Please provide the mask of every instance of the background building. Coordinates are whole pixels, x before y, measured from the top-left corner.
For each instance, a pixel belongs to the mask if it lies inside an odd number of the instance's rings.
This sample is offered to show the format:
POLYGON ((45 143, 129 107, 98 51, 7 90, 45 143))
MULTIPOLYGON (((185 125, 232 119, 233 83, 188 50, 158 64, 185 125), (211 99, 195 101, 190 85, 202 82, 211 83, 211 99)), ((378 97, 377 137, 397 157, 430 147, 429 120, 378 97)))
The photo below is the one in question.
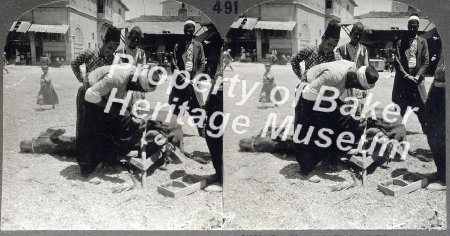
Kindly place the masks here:
POLYGON ((186 5, 183 7, 183 3, 173 0, 164 0, 159 3, 162 5, 162 15, 165 16, 178 16, 178 13, 181 8, 184 8, 186 9, 187 16, 200 16, 204 14, 201 11, 194 7, 189 5, 186 5))
MULTIPOLYGON (((203 14, 191 16, 188 15, 188 10, 189 6, 180 3, 179 6, 182 7, 178 9, 176 14, 168 15, 143 15, 126 21, 118 26, 119 28, 124 29, 126 35, 129 30, 135 26, 139 26, 144 35, 144 38, 139 46, 141 48, 145 50, 148 61, 153 61, 164 62, 164 55, 173 51, 174 45, 184 39, 184 25, 186 20, 193 20, 196 24, 196 36, 200 35, 207 30, 203 25, 212 21, 203 14)), ((171 3, 173 1, 163 1, 171 3)))
MULTIPOLYGON (((283 54, 288 55, 296 54, 299 50, 307 46, 317 45, 321 43, 321 38, 328 23, 332 18, 341 21, 353 19, 354 9, 357 5, 354 0, 326 0, 322 1, 310 0, 277 0, 279 1, 270 2, 259 5, 249 10, 236 22, 232 25, 227 38, 228 46, 236 56, 241 50, 242 45, 246 51, 256 52, 256 61, 260 61, 264 59, 271 49, 277 50, 279 57, 283 54)), ((341 37, 348 37, 344 32, 341 37)))
POLYGON ((82 51, 86 49, 95 49, 100 47, 108 25, 116 25, 125 22, 125 13, 129 9, 119 0, 65 0, 38 7, 26 13, 22 16, 12 25, 5 48, 7 59, 12 60, 17 57, 21 58, 19 63, 24 63, 31 64, 39 61, 42 56, 51 55, 52 60, 58 58, 66 61, 70 61, 76 57, 82 51))

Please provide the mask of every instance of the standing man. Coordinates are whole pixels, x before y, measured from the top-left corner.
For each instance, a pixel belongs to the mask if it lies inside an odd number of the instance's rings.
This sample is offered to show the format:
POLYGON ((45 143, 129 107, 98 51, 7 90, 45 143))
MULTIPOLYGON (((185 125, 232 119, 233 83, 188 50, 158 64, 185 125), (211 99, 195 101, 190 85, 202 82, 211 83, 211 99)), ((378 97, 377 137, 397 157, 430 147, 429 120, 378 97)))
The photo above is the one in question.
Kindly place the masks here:
POLYGON ((408 106, 419 108, 415 112, 424 131, 425 119, 425 103, 427 96, 427 94, 424 83, 424 76, 429 64, 429 55, 427 41, 417 35, 420 20, 417 14, 412 14, 408 20, 408 30, 404 37, 399 40, 396 45, 396 57, 394 63, 396 71, 394 84, 392 94, 392 101, 399 105, 401 117, 405 115, 408 106))
MULTIPOLYGON (((364 34, 364 26, 359 21, 353 25, 350 34, 351 41, 348 43, 338 48, 337 51, 344 60, 352 61, 356 63, 357 68, 364 66, 369 66, 368 52, 366 47, 358 42, 363 38, 364 34)), ((355 97, 360 101, 358 105, 357 114, 361 113, 362 105, 364 104, 363 100, 367 95, 367 91, 353 88, 345 91, 345 93, 341 96, 346 97, 355 97)), ((349 101, 348 104, 353 104, 353 101, 349 101)))
MULTIPOLYGON (((214 184, 208 186, 205 190, 208 191, 221 191, 222 187, 223 151, 223 135, 216 137, 208 136, 208 130, 210 133, 217 134, 211 126, 212 121, 215 127, 219 127, 223 125, 223 117, 217 117, 213 120, 210 119, 213 114, 217 112, 223 112, 223 88, 219 89, 216 94, 211 94, 212 87, 205 103, 205 109, 207 116, 205 131, 205 138, 211 157, 212 163, 216 172, 215 175, 210 176, 209 181, 214 184)), ((220 34, 216 28, 212 23, 206 25, 208 29, 205 33, 197 37, 196 39, 201 40, 204 47, 204 52, 207 59, 206 68, 206 73, 210 76, 213 87, 216 83, 218 76, 223 76, 222 62, 223 58, 223 40, 220 36, 220 34)))
POLYGON ((363 38, 364 34, 364 26, 359 21, 353 25, 350 34, 351 41, 347 44, 343 45, 337 49, 341 57, 345 60, 352 61, 356 63, 357 68, 364 66, 368 66, 369 64, 368 53, 367 48, 359 43, 362 38, 363 38))
POLYGON ((143 36, 142 32, 140 28, 141 27, 135 26, 130 31, 128 35, 128 45, 127 45, 123 48, 117 50, 118 53, 127 54, 133 57, 134 59, 134 63, 131 63, 136 66, 138 64, 144 65, 147 63, 146 60, 146 55, 144 50, 138 47, 143 37, 143 36))
MULTIPOLYGON (((139 26, 134 26, 130 31, 128 35, 128 44, 123 48, 117 50, 116 52, 129 55, 133 57, 134 63, 129 62, 127 58, 122 58, 122 61, 129 63, 135 66, 139 65, 143 66, 147 64, 145 51, 138 46, 143 38, 143 34, 139 26)), ((145 92, 133 91, 132 98, 130 101, 130 107, 132 107, 134 103, 140 99, 145 100, 145 92)))
MULTIPOLYGON (((206 64, 206 60, 203 47, 201 43, 193 39, 195 31, 195 22, 190 20, 185 22, 184 29, 184 40, 176 44, 174 48, 174 55, 172 63, 172 71, 178 70, 187 72, 190 76, 190 80, 192 80, 198 75, 204 72, 206 64)), ((200 101, 196 98, 201 94, 197 94, 190 82, 184 89, 180 89, 173 86, 169 96, 169 105, 175 105, 174 116, 183 116, 180 112, 180 108, 186 100, 189 108, 188 112, 192 115, 192 110, 195 108, 201 108, 205 104, 200 104, 200 101)), ((176 79, 175 83, 179 85, 183 84, 185 79, 189 79, 181 75, 179 75, 176 79)), ((198 127, 199 135, 204 136, 204 127, 198 127)))
POLYGON ((304 75, 312 67, 321 63, 330 62, 338 60, 342 60, 341 56, 333 51, 337 45, 339 41, 341 28, 336 20, 331 20, 328 25, 322 37, 322 41, 319 45, 315 46, 307 47, 303 49, 297 54, 292 58, 291 63, 292 68, 294 72, 301 81, 306 81, 306 78, 303 76, 302 71, 300 66, 300 62, 305 61, 305 70, 304 75))
MULTIPOLYGON (((191 79, 193 79, 198 75, 203 73, 205 69, 206 61, 203 47, 201 43, 193 39, 195 31, 195 22, 188 20, 184 26, 184 41, 177 43, 174 49, 174 57, 172 63, 172 70, 176 70, 185 71, 189 73, 191 79)), ((186 111, 192 116, 201 117, 201 112, 191 112, 196 108, 205 108, 208 117, 212 114, 211 112, 223 110, 222 92, 214 96, 210 95, 209 100, 206 104, 201 104, 197 98, 198 96, 194 90, 193 84, 189 84, 183 89, 179 89, 173 86, 169 98, 169 105, 176 105, 171 122, 176 121, 179 116, 185 115, 180 113, 180 108, 184 102, 188 101, 187 106, 190 108, 186 111)), ((197 128, 200 135, 205 137, 210 152, 213 165, 216 173, 209 178, 209 182, 214 184, 210 191, 222 191, 222 137, 216 138, 206 137, 205 128, 202 124, 198 124, 199 120, 194 117, 194 121, 197 125, 197 128)), ((210 40, 211 46, 214 45, 208 52, 213 53, 217 52, 217 46, 222 45, 216 40, 223 41, 216 38, 215 41, 210 40)), ((210 65, 209 75, 211 76, 216 74, 219 65, 210 65)), ((175 82, 180 85, 183 84, 183 80, 188 79, 178 75, 175 82)), ((215 119, 216 125, 220 126, 223 121, 215 119)), ((209 129, 209 119, 207 117, 207 130, 209 129)), ((220 63, 222 58, 218 57, 217 63, 220 63)), ((222 54, 219 47, 218 55, 222 54)))

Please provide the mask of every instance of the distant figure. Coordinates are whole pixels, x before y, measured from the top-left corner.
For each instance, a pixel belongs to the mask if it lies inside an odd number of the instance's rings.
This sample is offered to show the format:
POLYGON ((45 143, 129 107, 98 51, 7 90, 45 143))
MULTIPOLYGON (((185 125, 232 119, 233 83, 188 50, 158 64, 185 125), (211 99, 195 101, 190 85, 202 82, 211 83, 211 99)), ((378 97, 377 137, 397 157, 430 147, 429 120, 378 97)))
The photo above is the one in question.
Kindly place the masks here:
POLYGON ((54 88, 51 83, 51 79, 49 77, 48 72, 49 68, 46 62, 42 67, 43 74, 41 75, 40 84, 40 90, 38 94, 37 100, 37 104, 41 106, 41 110, 43 105, 52 105, 52 109, 55 109, 55 105, 60 103, 59 102, 58 97, 54 88))
POLYGON ((246 52, 244 47, 241 47, 241 55, 240 60, 241 62, 245 62, 246 60, 246 52))
POLYGON ((7 75, 9 73, 6 66, 8 65, 8 62, 5 56, 6 54, 4 51, 3 56, 3 70, 6 71, 7 75))
POLYGON ((28 52, 26 54, 26 63, 27 65, 31 64, 31 54, 32 53, 28 52))
POLYGON ((277 63, 278 61, 278 53, 276 49, 271 48, 269 51, 270 51, 271 61, 272 59, 273 63, 277 63))
POLYGON ((16 64, 20 63, 20 53, 16 48, 16 55, 15 62, 16 64))
MULTIPOLYGON (((276 87, 276 84, 274 80, 275 78, 272 72, 271 71, 272 63, 270 62, 271 63, 266 63, 265 66, 266 70, 263 76, 263 85, 259 98, 259 102, 266 103, 273 103, 273 100, 271 99, 271 95, 272 89, 276 87)), ((281 95, 279 91, 276 91, 274 98, 275 101, 281 101, 282 99, 281 95)), ((277 107, 276 103, 274 107, 277 107)))
POLYGON ((230 68, 233 72, 233 69, 231 65, 231 63, 233 60, 230 54, 231 50, 232 49, 229 49, 223 53, 224 55, 223 54, 224 58, 223 56, 224 64, 224 69, 225 71, 226 67, 230 67, 230 68))
POLYGON ((255 62, 257 61, 257 50, 255 49, 253 49, 252 54, 252 61, 255 62))

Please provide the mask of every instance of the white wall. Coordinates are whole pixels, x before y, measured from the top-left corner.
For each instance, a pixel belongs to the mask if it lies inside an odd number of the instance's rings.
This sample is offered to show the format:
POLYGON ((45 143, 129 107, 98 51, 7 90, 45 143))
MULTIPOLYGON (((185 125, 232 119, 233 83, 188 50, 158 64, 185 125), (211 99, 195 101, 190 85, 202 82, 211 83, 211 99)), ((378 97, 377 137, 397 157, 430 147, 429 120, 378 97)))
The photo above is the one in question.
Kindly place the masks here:
POLYGON ((355 8, 355 13, 354 15, 356 16, 367 13, 371 11, 391 11, 392 7, 392 0, 355 0, 358 5, 359 6, 355 8))

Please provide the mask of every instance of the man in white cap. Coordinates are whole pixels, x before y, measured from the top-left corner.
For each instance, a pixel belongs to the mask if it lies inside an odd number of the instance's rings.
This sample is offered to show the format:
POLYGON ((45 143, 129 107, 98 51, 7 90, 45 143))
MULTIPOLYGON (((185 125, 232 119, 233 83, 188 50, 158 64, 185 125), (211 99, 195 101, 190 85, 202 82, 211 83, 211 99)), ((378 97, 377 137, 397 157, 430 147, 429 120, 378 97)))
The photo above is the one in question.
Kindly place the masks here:
MULTIPOLYGON (((343 116, 340 112, 340 106, 344 105, 344 102, 336 99, 337 108, 330 112, 325 112, 312 109, 319 98, 320 91, 323 86, 333 87, 339 91, 339 96, 343 94, 346 89, 355 88, 363 90, 367 90, 373 88, 379 76, 377 71, 371 66, 363 66, 357 69, 356 63, 344 60, 332 62, 323 63, 309 69, 306 77, 309 84, 301 91, 301 95, 296 108, 298 119, 295 128, 302 127, 298 135, 298 140, 305 140, 305 137, 310 136, 310 143, 295 143, 295 153, 296 159, 300 166, 300 171, 304 178, 312 182, 319 182, 320 180, 317 176, 313 174, 313 170, 318 163, 323 160, 333 160, 344 152, 336 147, 336 140, 341 131, 349 131, 355 134, 355 137, 360 137, 366 124, 364 119, 359 120, 355 119, 350 116, 343 116), (327 147, 322 147, 316 144, 315 140, 322 140, 320 133, 319 131, 324 128, 330 129, 335 133, 330 135, 332 144, 327 147), (310 126, 313 131, 309 134, 310 126)), ((321 101, 321 107, 330 107, 329 101, 321 101)), ((324 96, 330 96, 326 91, 324 96)))
POLYGON ((425 76, 424 76, 429 64, 429 55, 427 41, 417 35, 420 20, 417 14, 412 14, 408 20, 408 30, 404 37, 399 40, 396 45, 396 51, 394 64, 396 71, 392 95, 392 101, 399 105, 401 117, 405 115, 408 106, 420 108, 415 112, 423 129, 425 124, 425 103, 427 96, 427 94, 424 83, 425 76))
MULTIPOLYGON (((203 44, 193 39, 195 31, 195 22, 191 20, 185 21, 184 30, 184 40, 176 44, 174 48, 174 55, 172 63, 172 71, 176 70, 188 72, 192 81, 197 75, 205 72, 206 61, 204 53, 203 44)), ((184 102, 188 102, 187 106, 189 107, 188 113, 192 115, 192 110, 196 108, 201 108, 202 104, 198 101, 192 84, 188 84, 184 89, 173 87, 169 96, 169 105, 175 105, 174 116, 181 116, 184 114, 180 114, 180 108, 184 102)), ((185 77, 179 76, 175 80, 178 85, 183 85, 185 77)), ((198 127, 199 134, 203 136, 204 130, 202 127, 198 127)))
MULTIPOLYGON (((180 114, 180 108, 186 101, 188 109, 187 112, 192 116, 194 121, 197 125, 198 134, 205 137, 211 156, 212 163, 216 173, 213 175, 209 176, 208 182, 213 183, 204 190, 208 191, 222 191, 222 186, 221 188, 223 174, 222 173, 222 145, 221 138, 217 139, 214 139, 206 135, 205 129, 210 128, 199 125, 199 121, 202 116, 202 112, 193 112, 193 109, 205 108, 208 117, 213 109, 209 100, 209 104, 200 104, 200 102, 197 98, 196 93, 192 84, 188 84, 184 89, 179 89, 173 86, 169 98, 169 104, 176 106, 171 120, 171 122, 177 121, 178 116, 182 116, 185 114, 180 114)), ((190 20, 185 22, 184 29, 184 40, 176 44, 174 48, 174 57, 172 63, 172 70, 186 71, 190 74, 190 78, 193 79, 198 75, 205 72, 206 61, 202 43, 199 42, 193 39, 195 31, 195 22, 190 20)), ((181 75, 176 78, 176 83, 179 85, 183 84, 184 79, 181 75)), ((221 100, 221 96, 211 96, 219 103, 223 103, 221 100)), ((220 126, 223 122, 217 119, 215 119, 216 125, 220 126)), ((209 117, 205 118, 209 121, 209 117)), ((207 122, 208 126, 211 122, 207 122)), ((219 110, 224 108, 218 108, 219 110)))

